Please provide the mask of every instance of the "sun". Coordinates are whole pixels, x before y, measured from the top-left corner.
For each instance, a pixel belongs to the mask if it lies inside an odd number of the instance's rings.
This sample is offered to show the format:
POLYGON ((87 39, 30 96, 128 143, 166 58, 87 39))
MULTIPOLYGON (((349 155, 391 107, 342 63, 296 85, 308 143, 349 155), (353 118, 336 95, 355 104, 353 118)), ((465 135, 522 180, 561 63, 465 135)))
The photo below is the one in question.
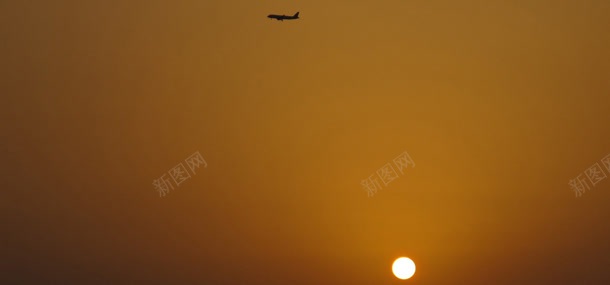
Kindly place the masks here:
POLYGON ((406 257, 401 257, 397 259, 396 259, 393 264, 392 266, 392 270, 395 276, 400 279, 405 280, 411 278, 414 274, 416 269, 415 264, 412 260, 406 257))

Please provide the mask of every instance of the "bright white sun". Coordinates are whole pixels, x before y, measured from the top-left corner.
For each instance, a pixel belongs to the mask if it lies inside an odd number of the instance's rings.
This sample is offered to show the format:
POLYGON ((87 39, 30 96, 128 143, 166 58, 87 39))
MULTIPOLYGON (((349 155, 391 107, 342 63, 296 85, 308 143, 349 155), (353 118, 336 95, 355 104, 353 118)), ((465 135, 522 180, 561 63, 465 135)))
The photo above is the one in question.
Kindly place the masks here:
POLYGON ((392 270, 395 276, 400 279, 405 280, 411 278, 414 274, 416 269, 415 266, 414 262, 410 259, 406 257, 402 257, 395 260, 392 266, 392 270))

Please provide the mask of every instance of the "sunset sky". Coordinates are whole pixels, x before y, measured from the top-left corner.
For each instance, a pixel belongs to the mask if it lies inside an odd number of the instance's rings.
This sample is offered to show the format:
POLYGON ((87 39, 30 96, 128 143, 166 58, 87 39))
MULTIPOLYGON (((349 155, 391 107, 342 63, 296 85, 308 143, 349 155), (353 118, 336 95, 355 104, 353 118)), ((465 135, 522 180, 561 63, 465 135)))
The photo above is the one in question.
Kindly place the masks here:
POLYGON ((76 1, 4 1, 0 3, 0 84, 3 169, 1 284, 170 284, 335 285, 340 284, 485 285, 610 284, 610 172, 602 160, 610 154, 610 1, 604 0, 378 0, 324 1, 320 0, 76 1), (189 178, 161 197, 152 182, 198 151, 208 164, 192 171, 189 178), (378 192, 370 196, 360 183, 407 151, 415 163, 387 185, 380 180, 378 192), (398 280, 391 272, 392 261, 401 256, 412 258, 418 269, 410 280, 398 280), (593 185, 584 173, 597 164, 607 177, 593 185), (567 182, 580 176, 590 188, 578 197, 567 182), (292 15, 299 10, 301 19, 286 22, 266 18, 269 13, 292 15))

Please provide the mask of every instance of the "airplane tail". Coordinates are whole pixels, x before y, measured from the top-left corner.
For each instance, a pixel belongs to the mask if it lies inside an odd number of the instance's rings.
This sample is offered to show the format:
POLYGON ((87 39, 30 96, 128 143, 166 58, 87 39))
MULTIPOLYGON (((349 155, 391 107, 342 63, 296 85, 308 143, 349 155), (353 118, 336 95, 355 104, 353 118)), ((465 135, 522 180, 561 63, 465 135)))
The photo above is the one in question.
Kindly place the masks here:
POLYGON ((294 16, 294 18, 298 18, 300 12, 296 12, 298 13, 294 14, 293 18, 294 16))

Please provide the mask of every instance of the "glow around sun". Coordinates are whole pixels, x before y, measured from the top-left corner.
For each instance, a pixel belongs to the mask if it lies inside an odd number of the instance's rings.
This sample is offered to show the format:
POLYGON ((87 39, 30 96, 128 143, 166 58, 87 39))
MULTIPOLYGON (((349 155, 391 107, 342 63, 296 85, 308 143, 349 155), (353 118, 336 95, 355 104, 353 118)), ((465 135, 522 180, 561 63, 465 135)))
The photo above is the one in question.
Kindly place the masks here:
POLYGON ((396 259, 393 264, 392 266, 392 270, 395 276, 400 279, 405 280, 411 278, 414 274, 416 269, 415 264, 412 260, 406 257, 401 257, 397 259, 396 259))

